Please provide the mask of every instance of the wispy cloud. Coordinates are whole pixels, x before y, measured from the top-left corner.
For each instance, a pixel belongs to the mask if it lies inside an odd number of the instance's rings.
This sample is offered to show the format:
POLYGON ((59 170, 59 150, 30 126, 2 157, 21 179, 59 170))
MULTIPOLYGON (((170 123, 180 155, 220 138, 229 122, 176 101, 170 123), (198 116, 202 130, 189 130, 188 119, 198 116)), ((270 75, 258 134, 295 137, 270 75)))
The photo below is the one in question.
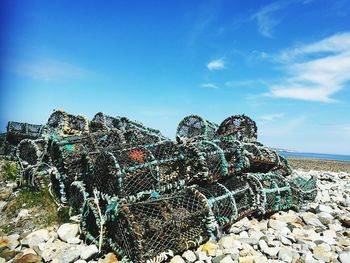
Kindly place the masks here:
POLYGON ((257 22, 259 33, 266 37, 272 37, 273 35, 274 28, 280 23, 280 20, 275 17, 274 13, 284 8, 290 4, 290 1, 277 1, 265 6, 262 8, 257 12, 250 17, 257 22))
POLYGON ((42 60, 29 61, 13 62, 8 65, 8 70, 9 70, 18 75, 21 76, 29 77, 35 80, 51 81, 62 80, 78 79, 86 77, 92 73, 80 67, 64 61, 53 59, 40 59, 42 60))
POLYGON ((225 82, 225 85, 228 87, 257 87, 266 86, 267 84, 265 81, 261 80, 241 80, 237 81, 229 81, 225 82))
POLYGON ((271 114, 263 115, 259 118, 263 121, 266 122, 276 121, 274 120, 279 119, 283 117, 285 115, 282 113, 274 113, 276 114, 271 114))
POLYGON ((218 86, 212 83, 206 83, 199 85, 203 88, 205 88, 218 89, 218 86))
POLYGON ((210 70, 218 70, 223 69, 225 68, 225 64, 223 59, 221 58, 219 59, 214 60, 210 61, 207 65, 207 68, 210 70))
POLYGON ((350 32, 337 34, 317 42, 285 50, 278 55, 277 59, 282 65, 282 69, 286 75, 285 79, 274 85, 270 86, 270 91, 264 95, 280 98, 289 98, 302 100, 326 102, 332 102, 336 101, 331 96, 345 87, 350 80, 350 32))

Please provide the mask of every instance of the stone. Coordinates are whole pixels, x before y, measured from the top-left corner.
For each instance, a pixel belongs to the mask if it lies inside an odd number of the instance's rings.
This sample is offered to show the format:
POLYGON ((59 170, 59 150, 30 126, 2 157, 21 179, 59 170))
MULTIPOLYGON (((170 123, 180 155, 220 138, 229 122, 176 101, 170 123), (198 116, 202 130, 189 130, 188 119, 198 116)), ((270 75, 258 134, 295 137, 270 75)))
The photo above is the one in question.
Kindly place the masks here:
POLYGON ((241 238, 238 240, 242 243, 245 243, 250 245, 254 245, 258 244, 259 240, 255 238, 241 238))
POLYGON ((0 212, 6 207, 7 203, 8 202, 2 201, 0 201, 0 212))
POLYGON ((202 246, 202 251, 206 253, 207 255, 212 256, 216 256, 216 252, 219 247, 217 243, 214 241, 211 240, 207 242, 202 246))
POLYGON ((67 243, 72 244, 79 244, 83 241, 81 240, 77 237, 71 237, 73 238, 68 238, 67 241, 67 243))
POLYGON ((116 255, 112 252, 109 253, 102 258, 98 260, 98 263, 118 263, 119 261, 117 259, 116 255))
POLYGON ((344 227, 349 228, 350 228, 350 219, 341 219, 340 221, 344 227))
POLYGON ((292 251, 286 248, 281 248, 279 251, 278 255, 278 259, 283 260, 281 261, 289 262, 289 263, 293 261, 293 255, 292 251))
POLYGON ((187 263, 185 261, 181 256, 177 255, 171 259, 170 262, 171 263, 187 263))
POLYGON ((309 225, 317 227, 325 228, 324 226, 317 217, 314 213, 309 212, 305 212, 301 214, 301 216, 304 221, 307 225, 309 225))
POLYGON ((185 251, 182 255, 183 258, 185 259, 189 262, 195 262, 197 258, 194 252, 190 250, 185 251))
POLYGON ((35 250, 31 248, 27 248, 23 250, 20 252, 24 254, 22 255, 29 254, 37 254, 35 250))
POLYGON ((70 238, 76 237, 79 231, 79 226, 80 225, 76 224, 64 223, 66 224, 61 225, 58 230, 57 233, 59 238, 62 240, 68 242, 66 241, 70 238))
POLYGON ((42 258, 39 256, 35 254, 29 253, 27 254, 25 254, 21 256, 14 261, 16 263, 39 263, 43 262, 42 258))
POLYGON ((308 263, 318 263, 318 260, 317 260, 313 257, 311 253, 304 253, 301 257, 301 262, 308 263))
POLYGON ((12 250, 13 250, 20 244, 18 240, 19 236, 18 234, 13 234, 11 235, 2 237, 1 239, 0 237, 0 248, 8 247, 9 248, 12 250))
POLYGON ((270 225, 268 226, 276 230, 280 230, 285 227, 287 226, 287 224, 281 221, 276 220, 272 219, 270 219, 268 224, 270 225))
POLYGON ((271 216, 271 219, 275 219, 275 220, 286 223, 291 223, 296 222, 298 218, 296 214, 291 210, 289 211, 292 211, 287 213, 282 211, 283 212, 276 213, 271 216))
POLYGON ((225 236, 221 238, 218 243, 220 245, 224 248, 242 248, 241 242, 238 240, 233 236, 225 236))
POLYGON ((86 260, 90 259, 94 256, 99 252, 97 246, 95 245, 90 245, 85 247, 84 247, 81 249, 80 256, 81 259, 86 260))
POLYGON ((342 263, 349 263, 350 261, 350 251, 346 252, 344 252, 339 254, 339 261, 342 263))
POLYGON ((320 204, 316 209, 316 210, 319 214, 321 212, 325 212, 331 214, 333 213, 333 209, 329 206, 322 204, 320 204))
POLYGON ((260 240, 259 242, 259 246, 262 252, 270 256, 271 257, 276 257, 280 249, 279 247, 270 247, 272 248, 268 247, 268 246, 265 240, 260 240))
POLYGON ((227 256, 223 258, 220 262, 221 263, 234 263, 234 262, 231 257, 232 256, 227 256))
POLYGON ((75 263, 87 263, 87 261, 80 259, 74 262, 75 263))
POLYGON ((278 237, 282 244, 284 245, 291 246, 292 244, 292 243, 289 239, 284 236, 279 235, 281 236, 278 237))
POLYGON ((254 257, 252 256, 247 256, 245 257, 239 257, 239 263, 253 263, 254 261, 254 257))
POLYGON ((249 237, 254 239, 261 240, 259 239, 265 235, 262 233, 263 232, 253 230, 254 231, 249 231, 249 237))
POLYGON ((28 209, 21 209, 18 214, 16 219, 15 220, 17 223, 23 219, 27 218, 31 215, 30 214, 28 209))
POLYGON ((6 263, 6 262, 5 258, 0 257, 0 263, 6 263))
POLYGON ((52 262, 53 263, 68 263, 73 262, 79 258, 81 251, 76 246, 72 246, 57 252, 52 262))
POLYGON ((334 256, 331 252, 331 248, 328 244, 324 243, 320 244, 321 245, 316 246, 313 252, 313 256, 317 259, 321 260, 325 262, 329 262, 331 261, 335 258, 334 256))
POLYGON ((324 212, 322 212, 317 215, 318 217, 318 218, 322 224, 327 225, 331 224, 334 218, 331 214, 324 212))
POLYGON ((48 240, 49 238, 49 233, 47 229, 42 229, 31 233, 21 240, 21 244, 24 245, 26 245, 30 247, 38 246, 39 244, 48 240))
POLYGON ((13 258, 15 257, 16 253, 16 251, 8 249, 9 248, 6 248, 1 251, 2 252, 1 257, 2 257, 7 261, 8 261, 13 258))

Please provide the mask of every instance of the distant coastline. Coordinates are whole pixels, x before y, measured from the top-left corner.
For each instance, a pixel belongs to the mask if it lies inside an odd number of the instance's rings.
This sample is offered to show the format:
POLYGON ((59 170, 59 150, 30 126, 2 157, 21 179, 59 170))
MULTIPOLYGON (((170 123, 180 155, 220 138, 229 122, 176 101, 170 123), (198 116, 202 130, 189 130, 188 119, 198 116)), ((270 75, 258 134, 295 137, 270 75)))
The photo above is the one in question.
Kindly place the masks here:
POLYGON ((293 151, 278 151, 279 154, 285 157, 290 158, 294 158, 313 159, 327 160, 344 161, 350 161, 350 155, 345 155, 331 154, 311 153, 305 153, 293 151))

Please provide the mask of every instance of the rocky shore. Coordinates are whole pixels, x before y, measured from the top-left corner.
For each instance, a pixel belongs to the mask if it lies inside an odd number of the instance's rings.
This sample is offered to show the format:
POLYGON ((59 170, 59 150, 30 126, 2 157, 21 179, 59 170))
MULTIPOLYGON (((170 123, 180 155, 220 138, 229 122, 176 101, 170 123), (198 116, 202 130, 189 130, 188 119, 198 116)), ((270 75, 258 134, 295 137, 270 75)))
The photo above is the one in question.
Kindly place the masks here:
MULTIPOLYGON (((291 159, 290 162, 295 169, 294 173, 305 176, 316 176, 318 180, 318 193, 315 201, 304 206, 298 211, 291 210, 277 213, 263 218, 245 218, 234 224, 228 233, 223 234, 220 240, 212 240, 202 245, 197 250, 189 250, 181 255, 172 255, 171 250, 166 256, 167 262, 178 263, 195 262, 199 263, 266 262, 350 262, 350 162, 341 162, 317 160, 291 159)), ((13 210, 14 204, 19 195, 16 184, 1 177, 0 190, 0 262, 101 262, 118 262, 114 253, 103 254, 98 252, 98 246, 85 244, 80 238, 77 218, 72 218, 63 225, 56 220, 38 220, 44 218, 48 212, 35 206, 28 206, 25 201, 14 213, 8 212, 13 210)))

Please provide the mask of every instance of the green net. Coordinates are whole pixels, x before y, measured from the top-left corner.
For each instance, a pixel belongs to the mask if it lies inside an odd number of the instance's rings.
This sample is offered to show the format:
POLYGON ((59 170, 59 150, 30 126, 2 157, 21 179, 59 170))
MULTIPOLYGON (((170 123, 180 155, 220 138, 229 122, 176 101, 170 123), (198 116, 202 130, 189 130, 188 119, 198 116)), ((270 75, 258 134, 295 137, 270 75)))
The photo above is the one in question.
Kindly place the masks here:
POLYGON ((182 138, 186 138, 187 139, 199 137, 206 139, 212 139, 215 137, 217 128, 218 128, 218 125, 214 123, 204 119, 201 117, 197 115, 189 115, 182 119, 178 125, 176 135, 182 138))

